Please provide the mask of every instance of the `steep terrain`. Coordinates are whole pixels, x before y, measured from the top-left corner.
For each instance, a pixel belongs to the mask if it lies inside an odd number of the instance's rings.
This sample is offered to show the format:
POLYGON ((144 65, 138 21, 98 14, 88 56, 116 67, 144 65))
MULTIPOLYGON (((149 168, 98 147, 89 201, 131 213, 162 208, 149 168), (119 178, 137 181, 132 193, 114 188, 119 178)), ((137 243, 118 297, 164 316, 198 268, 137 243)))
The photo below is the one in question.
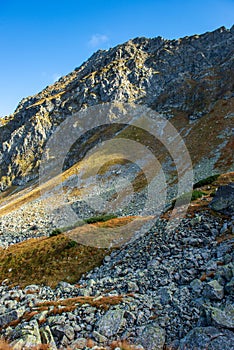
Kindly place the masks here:
MULTIPOLYGON (((227 124, 232 116, 233 106, 233 31, 233 27, 229 30, 223 27, 213 32, 175 40, 166 40, 160 37, 152 39, 138 38, 106 51, 98 51, 86 62, 70 74, 60 79, 53 85, 46 88, 40 93, 34 96, 23 99, 18 106, 14 114, 3 120, 0 132, 1 185, 3 189, 12 184, 18 184, 36 177, 45 142, 57 126, 70 115, 84 108, 106 102, 132 102, 146 105, 172 119, 178 129, 188 135, 187 146, 191 147, 190 151, 199 147, 199 151, 194 155, 194 165, 203 160, 204 156, 214 158, 212 151, 212 146, 219 147, 220 156, 214 161, 218 169, 224 167, 226 171, 227 164, 222 165, 222 149, 231 146, 228 142, 230 134, 227 124), (199 146, 194 144, 194 140, 198 139, 199 146), (207 146, 207 139, 211 141, 207 146), (200 152, 204 147, 204 152, 200 152)), ((80 151, 80 158, 87 148, 84 143, 80 151)), ((74 162, 70 159, 69 166, 74 162)))
MULTIPOLYGON (((233 64, 234 30, 222 27, 215 31, 176 40, 137 38, 107 51, 98 51, 86 62, 72 72, 38 94, 22 100, 13 114, 1 120, 0 135, 0 333, 16 349, 50 349, 195 350, 233 350, 233 292, 234 288, 233 243, 234 226, 233 161, 234 69, 233 64), (101 105, 111 103, 106 124, 84 133, 69 148, 59 173, 55 167, 74 134, 60 132, 55 148, 59 152, 51 157, 51 143, 46 150, 46 143, 72 115, 75 129, 82 129, 82 117, 91 129, 103 110, 101 105), (130 111, 148 113, 150 118, 145 128, 126 125, 121 118, 130 111), (132 155, 134 162, 125 157, 125 148, 117 148, 124 138, 142 145, 144 153, 134 144, 132 155), (170 136, 164 146, 160 138, 166 128, 166 120, 175 127, 176 134, 170 136), (188 166, 186 155, 187 150, 191 160, 195 184, 186 187, 188 166), (109 139, 114 143, 110 154, 98 145, 108 145, 109 139), (181 175, 176 165, 179 159, 185 166, 181 175), (148 157, 148 149, 155 158, 155 169, 148 157), (181 182, 186 184, 181 194, 178 190, 181 182), (92 119, 85 119, 89 110, 92 119), (69 207, 75 215, 70 218, 69 207), (162 198, 166 186, 166 199, 162 198), (148 204, 147 197, 153 197, 148 204), (181 146, 183 139, 186 149, 181 146), (191 196, 192 202, 186 207, 191 196)), ((8 347, 0 338, 0 350, 8 347)))

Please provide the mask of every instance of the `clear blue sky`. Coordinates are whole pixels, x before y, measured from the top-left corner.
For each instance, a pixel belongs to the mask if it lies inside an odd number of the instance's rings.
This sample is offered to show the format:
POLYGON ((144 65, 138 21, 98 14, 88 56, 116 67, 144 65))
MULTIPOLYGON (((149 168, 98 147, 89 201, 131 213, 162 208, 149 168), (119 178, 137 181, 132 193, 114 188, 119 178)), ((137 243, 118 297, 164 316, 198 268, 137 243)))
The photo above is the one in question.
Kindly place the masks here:
POLYGON ((155 37, 159 35, 170 39, 188 35, 197 34, 213 30, 223 25, 230 29, 234 16, 234 0, 180 0, 96 0, 61 0, 0 0, 0 72, 1 76, 0 93, 0 116, 12 113, 22 98, 37 93, 47 85, 52 84, 59 76, 67 74, 84 61, 96 50, 109 48, 138 36, 155 37))

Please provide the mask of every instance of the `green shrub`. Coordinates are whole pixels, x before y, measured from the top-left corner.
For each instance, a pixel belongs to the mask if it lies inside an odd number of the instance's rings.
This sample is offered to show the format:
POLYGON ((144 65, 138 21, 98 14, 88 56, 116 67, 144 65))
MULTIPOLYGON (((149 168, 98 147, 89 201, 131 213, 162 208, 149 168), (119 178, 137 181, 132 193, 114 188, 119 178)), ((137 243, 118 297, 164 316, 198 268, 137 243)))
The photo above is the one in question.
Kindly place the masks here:
POLYGON ((212 183, 217 180, 217 178, 221 175, 219 174, 215 174, 217 175, 213 175, 201 180, 194 184, 193 188, 195 189, 205 185, 213 184, 212 183))
POLYGON ((112 219, 117 218, 117 216, 113 214, 106 214, 104 215, 91 217, 83 220, 88 224, 91 224, 99 222, 105 222, 112 219))
POLYGON ((53 237, 58 235, 62 233, 63 232, 62 229, 58 228, 55 229, 50 233, 49 237, 53 237))
POLYGON ((197 199, 202 197, 205 193, 204 192, 197 190, 195 190, 192 192, 191 201, 193 201, 197 199))
POLYGON ((65 248, 65 249, 69 249, 74 247, 77 246, 78 243, 76 241, 72 240, 68 242, 65 248))
POLYGON ((172 202, 172 207, 173 209, 175 205, 177 202, 177 206, 185 205, 186 204, 190 203, 190 202, 202 197, 205 193, 201 191, 197 190, 193 190, 193 192, 188 192, 183 194, 179 197, 177 199, 173 199, 172 202))

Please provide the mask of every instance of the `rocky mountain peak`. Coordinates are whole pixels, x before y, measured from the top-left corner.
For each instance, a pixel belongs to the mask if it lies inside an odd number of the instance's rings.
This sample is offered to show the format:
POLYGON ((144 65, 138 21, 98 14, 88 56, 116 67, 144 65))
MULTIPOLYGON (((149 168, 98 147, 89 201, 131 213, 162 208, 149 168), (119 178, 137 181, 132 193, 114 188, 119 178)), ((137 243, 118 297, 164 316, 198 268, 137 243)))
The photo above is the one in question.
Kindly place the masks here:
POLYGON ((168 40, 158 37, 150 39, 146 38, 136 38, 108 50, 100 50, 95 53, 79 67, 69 74, 61 78, 55 83, 33 96, 25 98, 21 101, 13 114, 1 121, 0 136, 1 143, 0 150, 1 168, 0 177, 3 188, 24 178, 31 178, 36 175, 44 145, 46 141, 56 127, 68 116, 88 107, 108 102, 132 102, 145 105, 171 118, 180 115, 191 119, 196 119, 208 114, 213 110, 217 102, 221 100, 231 101, 233 94, 233 26, 230 30, 222 27, 217 30, 200 35, 195 35, 176 40, 168 40))

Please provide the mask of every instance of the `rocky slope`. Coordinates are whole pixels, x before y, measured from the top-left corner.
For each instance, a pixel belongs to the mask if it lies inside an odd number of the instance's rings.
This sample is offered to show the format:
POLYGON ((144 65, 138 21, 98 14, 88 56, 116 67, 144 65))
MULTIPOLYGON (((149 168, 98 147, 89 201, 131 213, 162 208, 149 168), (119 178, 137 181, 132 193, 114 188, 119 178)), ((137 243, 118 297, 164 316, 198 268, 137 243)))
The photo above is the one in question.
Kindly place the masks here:
MULTIPOLYGON (((166 40, 160 37, 152 39, 142 38, 136 38, 107 51, 98 51, 86 62, 70 74, 60 79, 53 85, 46 88, 39 94, 22 100, 13 115, 1 121, 2 125, 0 129, 0 155, 1 167, 0 174, 2 190, 12 184, 18 184, 36 177, 45 142, 57 126, 70 115, 82 109, 105 102, 132 102, 145 105, 173 120, 180 133, 185 128, 185 141, 188 133, 187 147, 189 147, 193 139, 199 137, 198 133, 201 128, 205 138, 199 138, 200 148, 205 148, 207 158, 214 158, 212 148, 206 146, 207 136, 212 134, 211 147, 216 139, 216 146, 222 154, 222 149, 229 146, 230 131, 225 123, 232 117, 233 107, 233 26, 230 30, 223 27, 213 32, 174 40, 166 40), (208 131, 196 120, 203 116, 205 124, 209 124, 208 131), (220 127, 214 126, 214 120, 220 127), (195 120, 195 124, 187 125, 195 120)), ((227 171, 228 164, 222 164, 217 155, 211 167, 213 169, 215 163, 218 170, 227 171)), ((202 155, 193 158, 194 166, 204 161, 202 155)), ((83 145, 79 155, 88 148, 83 145)), ((69 165, 78 160, 70 160, 69 165)))
MULTIPOLYGON (((10 288, 3 282, 0 288, 0 326, 4 335, 15 349, 28 348, 42 343, 49 344, 49 349, 90 349, 125 349, 112 341, 126 340, 138 349, 153 350, 173 349, 186 350, 204 349, 227 350, 233 349, 233 290, 234 274, 233 237, 234 229, 232 216, 224 216, 210 210, 208 206, 211 198, 209 196, 193 204, 179 226, 168 233, 167 221, 171 212, 160 218, 146 234, 129 244, 105 257, 102 266, 90 272, 75 285, 63 282, 59 283, 54 290, 47 286, 30 285, 23 289, 16 287, 10 288)), ((234 199, 233 186, 226 186, 215 197, 211 206, 222 211, 232 207, 232 215, 234 199), (228 201, 224 192, 229 194, 228 201)))
MULTIPOLYGON (((38 172, 46 142, 59 125, 77 112, 108 102, 118 109, 122 102, 148 106, 169 120, 184 140, 191 158, 196 182, 213 174, 233 171, 233 138, 231 122, 234 114, 233 75, 233 26, 230 30, 222 27, 213 32, 175 40, 137 38, 107 51, 99 51, 80 67, 36 95, 22 100, 13 115, 2 120, 0 128, 0 171, 1 187, 0 212, 0 332, 16 350, 37 348, 62 349, 85 349, 206 350, 232 350, 234 341, 233 330, 233 290, 234 275, 233 236, 234 232, 233 211, 233 173, 221 176, 205 185, 198 185, 198 199, 191 203, 187 213, 181 221, 182 204, 175 213, 165 209, 172 206, 171 199, 175 196, 178 179, 177 170, 169 151, 156 140, 141 132, 119 125, 115 128, 103 127, 86 134, 68 151, 61 178, 55 176, 46 182, 39 183, 38 172), (147 199, 149 185, 142 170, 123 159, 105 159, 105 152, 94 159, 88 151, 109 138, 118 142, 118 138, 127 137, 149 148, 161 165, 167 180, 167 197, 163 214, 142 234, 137 233, 127 244, 122 243, 115 249, 100 249, 98 245, 92 249, 98 231, 105 227, 114 227, 116 233, 119 222, 128 222, 140 215, 147 199), (82 220, 104 214, 102 208, 92 208, 86 199, 103 197, 109 205, 116 195, 113 184, 117 179, 119 187, 127 177, 135 195, 130 202, 127 189, 122 189, 124 206, 112 211, 118 218, 94 225, 68 227, 62 208, 71 207, 82 220), (99 164, 103 164, 98 174, 84 176, 78 187, 76 178, 85 169, 91 169, 99 164), (52 238, 48 236, 59 226, 64 233, 52 238), (86 236, 91 247, 76 241, 78 237, 86 236), (55 222, 48 206, 53 206, 53 212, 60 222, 55 222), (85 271, 89 271, 75 284, 71 283, 85 271), (37 251, 47 254, 48 262, 38 255, 37 251), (96 184, 97 179, 104 185, 102 193, 96 184), (62 202, 61 187, 66 195, 66 201, 62 202), (34 280, 36 274, 43 277, 43 281, 34 280), (211 210, 208 206, 216 192, 211 210), (227 185, 217 192, 219 185, 227 185), (20 266, 22 274, 14 270, 20 266), (31 285, 22 280, 26 276, 31 285), (85 266, 79 266, 81 260, 85 266), (40 275, 37 269, 40 264, 40 275)), ((141 220, 150 220, 158 208, 152 206, 141 216, 141 220)), ((151 195, 159 196, 162 183, 151 186, 151 195)), ((142 160, 139 152, 140 165, 147 165, 147 159, 142 160)), ((67 141, 61 138, 61 148, 65 147, 67 141)))

